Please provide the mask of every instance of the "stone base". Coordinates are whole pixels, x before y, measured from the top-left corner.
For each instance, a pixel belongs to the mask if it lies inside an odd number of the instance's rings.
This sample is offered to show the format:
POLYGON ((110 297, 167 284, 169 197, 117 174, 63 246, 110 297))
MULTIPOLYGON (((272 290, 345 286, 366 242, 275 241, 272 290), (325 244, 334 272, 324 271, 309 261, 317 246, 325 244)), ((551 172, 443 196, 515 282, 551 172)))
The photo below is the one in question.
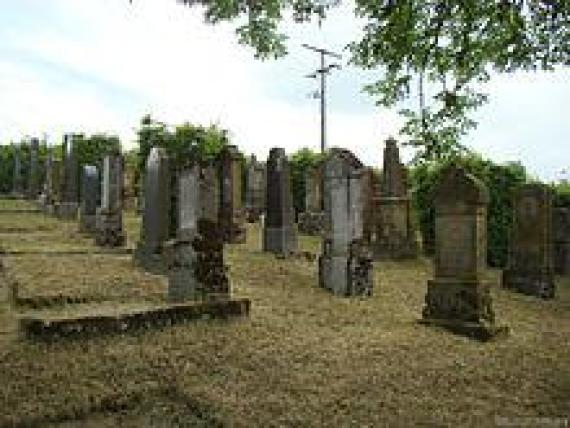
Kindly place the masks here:
POLYGON ((58 318, 25 317, 20 320, 20 328, 30 337, 46 340, 60 338, 75 338, 89 335, 122 333, 151 328, 160 328, 193 320, 198 320, 208 318, 218 318, 227 319, 231 317, 240 317, 249 315, 251 303, 249 299, 227 299, 221 300, 194 302, 161 306, 141 311, 135 311, 116 314, 58 318))
POLYGON ((136 266, 140 267, 148 272, 156 274, 165 274, 167 271, 166 261, 161 249, 156 249, 156 251, 144 245, 138 244, 133 254, 133 261, 136 266))
POLYGON ((123 231, 122 216, 122 212, 99 212, 97 215, 97 221, 95 241, 98 246, 115 247, 124 245, 125 241, 125 235, 123 231))
POLYGON ((277 227, 269 227, 265 226, 262 232, 263 234, 263 243, 262 248, 264 252, 269 252, 281 254, 291 254, 297 251, 298 246, 296 230, 291 226, 277 227))
POLYGON ((373 268, 372 261, 365 247, 359 243, 353 243, 352 247, 349 251, 347 255, 336 255, 328 254, 326 243, 325 246, 325 253, 319 257, 319 286, 326 289, 339 296, 371 296, 374 284, 373 277, 373 268))
POLYGON ((324 212, 304 212, 299 214, 298 221, 298 229, 300 233, 307 235, 315 236, 319 236, 323 233, 325 226, 325 216, 324 212))
POLYGON ((502 326, 488 325, 484 323, 468 322, 458 320, 436 319, 421 319, 417 321, 421 324, 445 329, 454 333, 482 341, 488 341, 497 338, 506 337, 509 333, 509 328, 506 326, 502 326))
POLYGON ((85 215, 80 213, 80 217, 79 230, 81 233, 92 234, 96 232, 97 228, 97 219, 96 215, 85 215))
POLYGON ((79 204, 75 202, 62 202, 57 205, 57 212, 56 214, 59 219, 66 220, 77 220, 79 204))
POLYGON ((523 294, 534 296, 546 299, 554 298, 556 293, 556 289, 553 272, 549 271, 535 272, 517 272, 513 270, 507 269, 503 271, 502 280, 502 284, 503 288, 514 290, 523 294))

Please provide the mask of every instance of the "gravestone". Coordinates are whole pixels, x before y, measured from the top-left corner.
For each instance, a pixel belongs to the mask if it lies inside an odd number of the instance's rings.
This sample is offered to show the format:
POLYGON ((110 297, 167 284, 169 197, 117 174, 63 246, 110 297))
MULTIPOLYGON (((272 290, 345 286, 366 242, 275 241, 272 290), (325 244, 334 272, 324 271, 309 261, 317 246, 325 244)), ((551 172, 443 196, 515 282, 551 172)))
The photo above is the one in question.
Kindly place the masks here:
POLYGON ((201 168, 200 192, 201 196, 201 218, 208 220, 213 223, 217 224, 219 216, 220 186, 217 168, 211 165, 207 165, 201 168))
POLYGON ((503 287, 517 291, 522 293, 544 298, 553 298, 555 294, 553 255, 552 214, 552 193, 546 186, 539 184, 527 184, 520 187, 515 194, 513 202, 513 220, 509 241, 509 258, 507 267, 503 273, 503 287))
POLYGON ((24 186, 22 173, 22 169, 21 148, 18 146, 13 146, 14 159, 13 178, 13 191, 14 195, 19 196, 23 195, 24 191, 24 186))
POLYGON ((46 214, 56 216, 59 211, 59 206, 62 202, 63 182, 63 164, 61 160, 57 160, 52 158, 50 176, 49 180, 51 183, 51 199, 50 203, 46 208, 46 214))
POLYGON ((400 160, 398 147, 396 141, 391 138, 386 141, 386 146, 384 150, 384 157, 380 195, 372 195, 373 200, 374 224, 372 247, 375 260, 417 258, 418 252, 417 235, 413 224, 411 199, 408 192, 407 175, 407 170, 400 160))
POLYGON ((357 158, 346 150, 332 149, 324 163, 324 184, 323 188, 324 204, 324 210, 326 218, 325 229, 322 244, 322 253, 319 259, 319 285, 336 295, 345 296, 368 296, 372 294, 373 286, 373 267, 370 252, 363 238, 363 215, 362 182, 363 166, 357 158))
POLYGON ((266 174, 264 165, 257 161, 255 156, 251 155, 250 159, 247 165, 246 176, 246 184, 245 205, 247 221, 251 223, 257 222, 261 213, 265 210, 265 191, 266 185, 265 180, 266 174))
POLYGON ((201 217, 202 209, 202 200, 210 195, 201 195, 201 173, 199 165, 183 168, 178 175, 177 186, 177 230, 175 239, 168 241, 166 245, 165 254, 169 282, 168 297, 170 301, 177 302, 192 300, 223 298, 229 298, 229 283, 223 261, 223 239, 215 223, 201 217))
POLYGON ((123 197, 123 159, 120 154, 116 153, 105 156, 103 162, 103 172, 101 192, 101 205, 97 212, 97 220, 95 241, 97 245, 101 246, 116 247, 125 244, 125 235, 123 229, 122 203, 123 197))
POLYGON ((48 208, 53 206, 53 200, 54 194, 52 177, 53 179, 53 153, 51 149, 47 147, 45 166, 44 172, 45 176, 43 183, 42 190, 40 197, 41 206, 44 213, 48 213, 54 208, 48 208))
POLYGON ((236 146, 230 145, 224 147, 220 154, 219 161, 220 196, 219 217, 218 223, 224 238, 224 242, 233 243, 241 243, 245 242, 246 237, 244 225, 245 221, 245 214, 242 204, 242 187, 241 160, 236 146))
POLYGON ((304 174, 305 186, 304 211, 299 214, 298 224, 299 230, 302 234, 317 236, 323 233, 325 225, 325 215, 323 210, 322 179, 322 165, 307 168, 304 174))
POLYGON ((144 208, 140 239, 134 254, 135 263, 150 271, 162 272, 164 268, 162 252, 164 244, 169 236, 169 217, 171 200, 170 195, 170 177, 169 160, 164 148, 153 147, 147 159, 144 184, 144 208))
POLYGON ((271 148, 267 164, 266 210, 266 216, 264 220, 263 235, 263 251, 281 254, 290 254, 296 252, 297 248, 297 235, 294 226, 294 216, 289 166, 285 150, 281 148, 271 148))
POLYGON ((28 191, 27 197, 32 200, 36 200, 40 193, 40 187, 39 154, 39 140, 36 138, 32 138, 30 142, 30 166, 29 170, 28 191))
POLYGON ((77 217, 79 202, 78 161, 75 147, 74 136, 69 134, 64 135, 63 154, 63 185, 62 200, 58 207, 58 217, 65 219, 75 220, 77 217))
POLYGON ((563 275, 570 275, 570 208, 559 207, 553 210, 554 261, 555 274, 563 275))
POLYGON ((507 332, 506 327, 496 327, 489 284, 483 280, 486 269, 487 229, 486 220, 489 197, 487 189, 480 181, 460 168, 452 165, 443 172, 442 178, 436 188, 434 197, 435 213, 435 279, 429 281, 421 323, 447 328, 452 331, 482 340, 487 340, 499 334, 507 332))
POLYGON ((80 232, 85 233, 92 234, 96 232, 97 222, 97 205, 100 186, 99 185, 99 175, 97 167, 93 165, 84 165, 82 171, 82 185, 81 194, 80 217, 80 232))

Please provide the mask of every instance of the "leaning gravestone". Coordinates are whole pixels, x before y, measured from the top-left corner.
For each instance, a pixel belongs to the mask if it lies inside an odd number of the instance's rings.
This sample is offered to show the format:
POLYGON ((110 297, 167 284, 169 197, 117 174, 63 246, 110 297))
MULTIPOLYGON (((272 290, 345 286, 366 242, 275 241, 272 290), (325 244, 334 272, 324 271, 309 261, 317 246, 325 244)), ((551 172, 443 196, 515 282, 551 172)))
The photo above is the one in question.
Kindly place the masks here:
POLYGON ((314 167, 309 167, 305 172, 304 176, 305 186, 304 211, 299 214, 298 225, 300 232, 307 235, 321 235, 324 229, 325 217, 323 210, 322 183, 322 164, 314 167))
POLYGON ((122 204, 123 192, 123 157, 119 154, 112 154, 105 156, 103 163, 103 175, 101 195, 101 206, 97 211, 96 240, 96 245, 114 247, 123 245, 125 241, 125 235, 123 229, 122 204))
POLYGON ((35 200, 38 198, 40 191, 40 187, 39 154, 39 140, 36 138, 32 138, 30 142, 30 162, 28 186, 28 199, 35 200))
POLYGON ((564 208, 560 207, 553 210, 554 246, 554 266, 556 274, 565 275, 570 275, 570 208, 564 208))
POLYGON ((21 152, 21 148, 17 146, 13 146, 14 161, 13 176, 13 192, 15 196, 21 196, 24 191, 24 186, 22 174, 22 165, 21 152))
POLYGON ((170 178, 169 161, 165 149, 153 146, 147 159, 144 186, 144 208, 140 239, 134 254, 134 260, 140 266, 150 271, 160 272, 164 270, 163 259, 162 255, 164 242, 169 238, 169 217, 171 200, 170 195, 170 178))
POLYGON ((553 262, 552 211, 552 193, 546 186, 539 184, 527 184, 520 187, 515 195, 513 203, 513 221, 510 236, 508 265, 503 274, 503 286, 522 293, 544 298, 553 298, 555 294, 554 269, 553 262))
POLYGON ((99 179, 97 167, 93 165, 83 165, 82 176, 81 202, 80 209, 80 232, 91 234, 95 233, 96 229, 97 209, 97 204, 100 186, 99 185, 99 179))
POLYGON ((201 217, 202 209, 202 199, 209 195, 201 195, 201 177, 200 169, 197 165, 183 169, 179 174, 177 182, 177 203, 178 215, 176 238, 166 243, 165 255, 169 282, 168 297, 170 301, 177 302, 192 300, 223 298, 229 298, 229 283, 223 261, 223 240, 215 223, 201 217))
POLYGON ((325 229, 322 246, 322 253, 319 259, 319 285, 337 295, 346 296, 371 295, 373 287, 373 267, 370 252, 363 238, 363 220, 362 179, 363 165, 348 151, 333 149, 325 160, 324 169, 324 209, 326 218, 325 229))
POLYGON ((451 166, 444 171, 442 178, 435 191, 435 279, 428 281, 428 288, 425 300, 422 323, 441 327, 482 340, 487 340, 499 334, 507 331, 506 327, 496 327, 489 284, 483 280, 486 267, 487 233, 486 217, 489 200, 488 191, 482 183, 459 167, 451 166))
POLYGON ((245 183, 246 187, 245 196, 245 207, 247 219, 248 222, 253 223, 257 222, 261 213, 265 210, 265 191, 266 187, 265 178, 266 174, 264 165, 258 161, 254 155, 251 156, 246 168, 246 178, 245 183))
POLYGON ((280 148, 272 148, 270 152, 267 164, 266 211, 267 213, 264 220, 263 235, 263 251, 281 254, 290 254, 296 252, 297 248, 297 235, 294 226, 294 215, 290 179, 290 174, 288 161, 284 149, 280 148))
POLYGON ((233 243, 244 243, 246 238, 244 224, 245 222, 245 214, 242 204, 242 169, 240 156, 236 146, 228 145, 222 150, 219 157, 220 183, 220 197, 219 224, 224 238, 224 242, 233 243))
POLYGON ((63 178, 63 184, 62 201, 58 207, 58 216, 63 219, 69 219, 74 220, 77 216, 79 201, 78 162, 75 144, 73 135, 66 134, 64 137, 63 169, 64 173, 63 178))
POLYGON ((407 170, 400 160, 398 147, 395 139, 389 138, 385 144, 382 177, 379 196, 374 197, 374 239, 371 243, 375 259, 401 259, 417 257, 418 247, 416 240, 416 234, 412 219, 412 206, 407 183, 407 170))

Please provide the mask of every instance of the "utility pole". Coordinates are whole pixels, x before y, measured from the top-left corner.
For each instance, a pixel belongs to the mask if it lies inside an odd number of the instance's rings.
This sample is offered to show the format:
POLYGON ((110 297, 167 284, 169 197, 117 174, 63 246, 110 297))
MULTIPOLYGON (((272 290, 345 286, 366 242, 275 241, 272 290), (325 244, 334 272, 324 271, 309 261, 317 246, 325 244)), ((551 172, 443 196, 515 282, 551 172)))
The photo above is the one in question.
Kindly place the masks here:
POLYGON ((312 50, 320 54, 320 67, 314 72, 304 77, 316 79, 319 74, 320 76, 320 115, 321 137, 321 153, 324 153, 326 146, 326 76, 335 68, 339 69, 342 67, 338 64, 326 64, 325 56, 330 56, 338 59, 342 59, 341 55, 335 53, 322 48, 313 47, 307 44, 302 44, 302 47, 312 50))

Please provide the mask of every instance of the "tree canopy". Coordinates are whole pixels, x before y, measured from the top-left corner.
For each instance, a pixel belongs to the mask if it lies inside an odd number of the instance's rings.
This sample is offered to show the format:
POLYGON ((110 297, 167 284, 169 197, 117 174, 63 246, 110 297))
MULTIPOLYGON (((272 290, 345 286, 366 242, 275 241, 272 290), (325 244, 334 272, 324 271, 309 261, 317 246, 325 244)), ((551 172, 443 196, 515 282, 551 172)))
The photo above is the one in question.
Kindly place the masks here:
MULTIPOLYGON (((417 108, 404 108, 400 112, 407 119, 401 133, 408 136, 408 144, 415 146, 421 159, 442 159, 461 151, 460 138, 476 125, 471 113, 488 99, 480 85, 489 79, 491 72, 512 72, 518 70, 551 70, 560 65, 567 66, 570 62, 570 0, 354 0, 354 14, 365 21, 364 28, 347 47, 351 54, 350 63, 365 69, 379 69, 381 77, 365 87, 380 106, 392 107, 409 99, 417 100, 417 108)), ((287 35, 280 32, 279 23, 288 16, 298 23, 307 23, 314 19, 326 19, 327 12, 343 0, 176 0, 188 6, 202 6, 206 22, 213 24, 223 21, 238 21, 236 32, 240 42, 254 47, 256 57, 264 59, 281 57, 287 53, 287 35)))

